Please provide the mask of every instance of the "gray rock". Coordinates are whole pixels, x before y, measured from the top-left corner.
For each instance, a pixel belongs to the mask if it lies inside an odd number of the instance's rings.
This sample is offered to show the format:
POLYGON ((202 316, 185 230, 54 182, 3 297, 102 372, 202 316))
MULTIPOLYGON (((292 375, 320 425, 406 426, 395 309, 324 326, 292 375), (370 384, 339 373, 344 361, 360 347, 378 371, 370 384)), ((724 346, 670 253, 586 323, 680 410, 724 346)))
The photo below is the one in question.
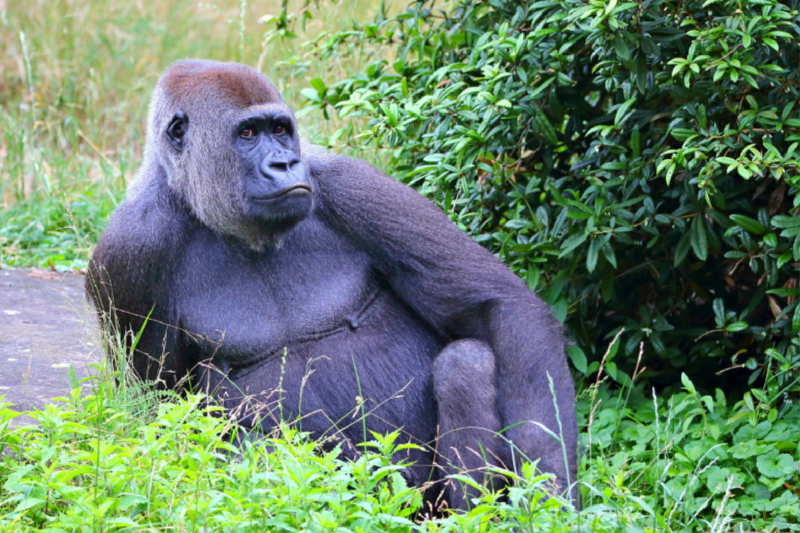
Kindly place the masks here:
MULTIPOLYGON (((69 370, 71 366, 79 380, 93 372, 91 364, 99 362, 101 356, 100 341, 93 314, 84 297, 83 288, 83 276, 70 273, 60 273, 43 270, 0 270, 0 395, 5 395, 5 401, 14 404, 15 411, 26 411, 43 408, 46 403, 69 394, 69 370)), ((33 419, 23 416, 15 419, 15 424, 30 423, 33 419)))

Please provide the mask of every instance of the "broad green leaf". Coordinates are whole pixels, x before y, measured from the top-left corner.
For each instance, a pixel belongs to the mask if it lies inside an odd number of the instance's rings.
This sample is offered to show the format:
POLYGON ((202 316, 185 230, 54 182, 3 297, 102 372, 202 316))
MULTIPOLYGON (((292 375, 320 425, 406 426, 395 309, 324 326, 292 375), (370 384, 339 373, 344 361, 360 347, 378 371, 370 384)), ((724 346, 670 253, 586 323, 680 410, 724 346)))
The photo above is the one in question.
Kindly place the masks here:
POLYGON ((788 454, 780 454, 774 452, 759 456, 757 460, 757 467, 759 472, 768 478, 781 479, 785 479, 793 472, 795 467, 798 463, 794 460, 792 456, 788 454))
POLYGON ((563 257, 571 252, 576 248, 582 244, 589 237, 589 233, 579 233, 571 236, 562 244, 562 248, 559 254, 559 258, 563 257))
POLYGON ((767 232, 766 227, 758 221, 743 215, 737 214, 733 214, 729 216, 731 220, 738 225, 749 232, 761 235, 767 232))
POLYGON ((634 158, 641 158, 640 136, 640 132, 638 126, 631 131, 631 143, 630 145, 633 152, 634 158))
POLYGON ((626 61, 630 59, 630 50, 627 43, 626 43, 618 32, 615 36, 615 49, 620 58, 626 61))
POLYGON ((707 121, 706 110, 705 105, 700 104, 697 109, 697 116, 698 124, 702 129, 706 129, 707 125, 707 121))
POLYGON ((676 247, 675 252, 673 263, 673 267, 678 267, 683 261, 687 255, 689 250, 692 246, 691 241, 691 233, 686 231, 676 247))
POLYGON ((534 120, 539 132, 542 133, 549 142, 554 145, 557 143, 557 135, 554 129, 545 115, 537 106, 533 106, 534 120))
POLYGON ((631 98, 625 102, 617 109, 615 117, 615 127, 619 127, 621 121, 628 112, 631 107, 636 103, 636 98, 631 98))
POLYGON ((723 327, 725 320, 725 314, 724 301, 720 298, 714 298, 712 305, 714 312, 717 325, 718 329, 719 328, 723 327))
POLYGON ((791 216, 785 215, 777 215, 771 218, 771 223, 774 227, 781 228, 785 228, 796 227, 800 226, 800 215, 791 216))
POLYGON ((644 94, 647 88, 648 68, 645 51, 641 50, 637 53, 636 66, 636 73, 637 85, 641 93, 644 94))
POLYGON ((800 296, 800 288, 790 288, 780 287, 782 288, 777 288, 766 290, 767 294, 772 294, 784 297, 800 296))
POLYGON ((658 355, 662 357, 666 356, 667 352, 666 347, 660 335, 654 332, 650 335, 649 339, 652 346, 655 351, 658 355))
POLYGON ((588 364, 587 363, 587 359, 583 351, 577 346, 570 346, 566 348, 566 352, 575 369, 582 373, 586 373, 588 364))
POLYGON ((707 258, 708 244, 706 233, 704 215, 701 213, 695 216, 693 221, 691 235, 691 243, 694 253, 701 261, 705 261, 707 258))
POLYGON ((694 385, 686 374, 682 372, 680 377, 683 385, 685 389, 691 393, 696 393, 696 390, 694 385))
POLYGON ((600 238, 596 237, 591 239, 587 255, 586 264, 589 272, 593 272, 596 266, 598 257, 600 238))
POLYGON ((726 331, 731 332, 739 332, 749 328, 748 323, 742 321, 738 321, 730 324, 726 327, 726 331))
POLYGON ((313 78, 310 82, 311 86, 318 91, 319 94, 322 95, 326 92, 326 86, 323 80, 319 78, 313 78))
POLYGON ((320 94, 316 89, 307 87, 300 91, 303 96, 312 101, 317 102, 321 102, 321 98, 320 94))

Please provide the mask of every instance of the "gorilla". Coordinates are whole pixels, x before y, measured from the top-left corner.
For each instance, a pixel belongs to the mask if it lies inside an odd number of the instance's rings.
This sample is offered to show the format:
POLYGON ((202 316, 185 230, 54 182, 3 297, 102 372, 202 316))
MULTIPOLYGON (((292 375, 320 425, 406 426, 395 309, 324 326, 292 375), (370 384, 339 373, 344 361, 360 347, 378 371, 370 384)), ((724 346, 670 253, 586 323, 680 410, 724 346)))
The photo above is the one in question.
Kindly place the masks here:
POLYGON ((173 64, 161 77, 152 95, 143 163, 91 257, 85 290, 101 317, 114 317, 114 327, 139 334, 130 361, 137 376, 159 387, 205 389, 246 434, 268 434, 282 422, 292 423, 330 449, 339 445, 345 457, 354 458, 369 432, 399 431, 401 441, 420 445, 397 453, 408 483, 426 488, 426 499, 444 497, 451 508, 468 509, 477 491, 466 483, 454 482, 452 475, 466 470, 480 485, 492 468, 518 469, 523 461, 538 461, 539 471, 556 474, 554 489, 574 496, 577 444, 574 387, 567 365, 561 328, 544 304, 503 263, 457 228, 441 210, 414 190, 361 161, 323 151, 300 141, 293 113, 267 77, 244 65, 187 59, 173 64), (563 445, 551 435, 562 435, 563 445))

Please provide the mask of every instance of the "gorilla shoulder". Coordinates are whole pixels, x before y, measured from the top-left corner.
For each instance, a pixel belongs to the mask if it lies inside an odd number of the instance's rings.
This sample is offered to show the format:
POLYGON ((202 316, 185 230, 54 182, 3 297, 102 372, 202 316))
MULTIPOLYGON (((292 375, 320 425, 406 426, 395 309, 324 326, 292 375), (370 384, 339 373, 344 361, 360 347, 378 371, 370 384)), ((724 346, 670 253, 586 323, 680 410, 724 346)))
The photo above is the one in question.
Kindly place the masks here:
POLYGON ((129 188, 126 198, 114 213, 105 232, 99 241, 96 253, 101 254, 109 252, 109 258, 117 257, 121 254, 140 264, 164 260, 170 255, 177 254, 190 229, 191 223, 187 207, 167 185, 165 180, 157 179, 137 180, 129 188))
POLYGON ((149 298, 165 288, 171 267, 182 253, 183 244, 190 233, 191 222, 186 210, 174 193, 170 190, 162 176, 153 175, 141 177, 130 187, 126 198, 115 211, 93 253, 85 283, 87 293, 98 308, 108 312, 112 311, 109 301, 113 293, 116 308, 127 309, 137 313, 147 313, 148 309, 138 304, 156 299, 149 298))

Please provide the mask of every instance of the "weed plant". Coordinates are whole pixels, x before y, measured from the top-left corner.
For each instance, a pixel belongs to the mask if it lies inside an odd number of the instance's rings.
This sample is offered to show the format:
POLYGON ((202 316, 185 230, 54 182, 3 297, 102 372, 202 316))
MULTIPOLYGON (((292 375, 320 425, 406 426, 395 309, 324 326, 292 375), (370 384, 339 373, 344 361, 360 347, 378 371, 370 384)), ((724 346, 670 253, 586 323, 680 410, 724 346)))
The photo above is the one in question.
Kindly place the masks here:
MULTIPOLYGON (((387 435, 374 434, 354 461, 344 460, 340 444, 327 450, 300 431, 301 419, 282 422, 272 434, 245 433, 204 394, 164 392, 134 378, 124 346, 135 348, 138 336, 113 335, 113 321, 109 321, 106 338, 112 354, 81 383, 70 373, 71 393, 32 415, 39 426, 10 426, 17 414, 8 403, 0 405, 0 487, 0 531, 237 531, 438 532, 531 531, 665 532, 800 531, 799 463, 795 458, 800 437, 800 409, 787 404, 781 414, 756 408, 746 399, 731 406, 720 389, 713 397, 700 394, 685 375, 682 391, 664 399, 635 379, 629 388, 613 389, 601 379, 585 385, 577 403, 583 448, 577 483, 583 508, 579 510, 549 491, 552 476, 537 471, 535 463, 524 462, 518 472, 490 467, 494 473, 508 476, 514 483, 500 494, 485 489, 467 514, 433 513, 423 505, 423 489, 407 486, 397 452, 413 444, 396 444, 400 431, 387 435)), ((365 425, 367 399, 353 410, 355 422, 365 425)), ((619 335, 609 346, 604 361, 619 348, 619 335)), ((463 473, 446 482, 475 483, 463 473)))

